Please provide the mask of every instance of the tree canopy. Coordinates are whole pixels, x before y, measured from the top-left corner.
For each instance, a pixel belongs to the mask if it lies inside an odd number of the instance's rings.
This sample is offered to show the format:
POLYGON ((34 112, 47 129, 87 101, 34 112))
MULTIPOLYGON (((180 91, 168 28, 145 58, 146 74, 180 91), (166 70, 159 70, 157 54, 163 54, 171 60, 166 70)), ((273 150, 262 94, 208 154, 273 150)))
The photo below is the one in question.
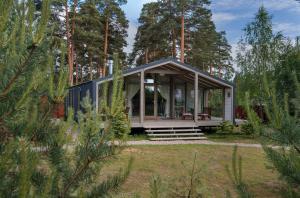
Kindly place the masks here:
POLYGON ((217 32, 214 24, 212 20, 212 14, 208 7, 211 3, 207 0, 195 1, 180 1, 162 0, 160 1, 144 4, 139 20, 140 25, 136 35, 133 51, 128 59, 131 64, 135 63, 138 65, 150 62, 154 60, 166 57, 170 57, 179 58, 182 53, 181 45, 183 45, 184 62, 189 63, 205 71, 209 71, 215 75, 228 79, 232 78, 234 70, 232 66, 231 47, 228 43, 225 31, 217 32), (184 35, 181 28, 184 27, 183 31, 184 35), (184 23, 182 26, 182 19, 184 23))

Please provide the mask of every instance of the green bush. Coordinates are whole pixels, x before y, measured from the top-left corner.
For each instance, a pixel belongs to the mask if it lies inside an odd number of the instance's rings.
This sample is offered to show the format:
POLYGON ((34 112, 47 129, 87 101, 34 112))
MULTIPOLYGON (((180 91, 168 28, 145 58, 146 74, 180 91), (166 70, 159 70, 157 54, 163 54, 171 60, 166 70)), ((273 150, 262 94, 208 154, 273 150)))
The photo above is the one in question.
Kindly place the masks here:
POLYGON ((253 135, 254 133, 254 129, 252 124, 248 122, 246 123, 245 123, 241 125, 241 132, 247 135, 253 135))
POLYGON ((222 122, 218 128, 217 132, 220 133, 233 133, 234 125, 229 121, 226 121, 222 122))

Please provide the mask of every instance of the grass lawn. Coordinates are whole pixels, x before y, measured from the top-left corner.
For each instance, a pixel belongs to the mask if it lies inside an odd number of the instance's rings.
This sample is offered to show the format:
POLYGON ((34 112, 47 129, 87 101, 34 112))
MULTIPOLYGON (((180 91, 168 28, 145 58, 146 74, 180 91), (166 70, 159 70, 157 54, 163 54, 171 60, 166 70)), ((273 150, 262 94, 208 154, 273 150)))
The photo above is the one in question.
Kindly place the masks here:
MULTIPOLYGON (((205 135, 208 139, 208 140, 216 142, 236 143, 244 143, 255 144, 259 144, 258 138, 256 138, 250 135, 248 135, 237 133, 228 134, 222 133, 206 133, 205 135)), ((137 135, 129 135, 127 139, 127 141, 134 141, 147 140, 148 138, 146 134, 141 134, 137 135)))
MULTIPOLYGON (((182 162, 191 167, 195 152, 197 156, 196 162, 197 166, 202 167, 201 176, 203 185, 205 186, 205 193, 206 197, 225 197, 226 190, 229 190, 235 198, 234 188, 225 170, 226 163, 231 167, 232 147, 226 146, 200 145, 153 145, 151 146, 134 146, 126 148, 121 154, 120 157, 113 162, 108 167, 103 170, 103 173, 113 173, 126 164, 131 155, 134 157, 134 161, 131 173, 125 184, 121 187, 120 192, 116 197, 131 197, 137 193, 142 197, 149 197, 149 184, 150 178, 154 175, 160 175, 163 180, 167 183, 172 184, 177 181, 180 176, 187 175, 188 168, 184 168, 182 162)), ((243 176, 244 180, 249 186, 251 192, 257 197, 279 197, 278 192, 282 184, 278 179, 278 175, 271 170, 266 168, 267 161, 262 150, 257 148, 239 148, 238 152, 243 158, 243 176)))
POLYGON ((259 144, 258 138, 250 135, 240 134, 236 133, 230 134, 214 133, 212 134, 205 134, 205 136, 209 139, 207 140, 218 142, 238 143, 244 143, 255 144, 259 144))

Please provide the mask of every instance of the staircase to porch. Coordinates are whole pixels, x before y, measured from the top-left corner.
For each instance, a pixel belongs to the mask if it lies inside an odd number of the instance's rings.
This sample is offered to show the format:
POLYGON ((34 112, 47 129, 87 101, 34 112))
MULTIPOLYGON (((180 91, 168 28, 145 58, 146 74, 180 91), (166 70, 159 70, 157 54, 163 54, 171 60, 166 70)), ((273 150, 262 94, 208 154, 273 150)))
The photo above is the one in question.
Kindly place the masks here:
POLYGON ((146 128, 145 131, 146 133, 149 138, 149 140, 157 141, 170 140, 205 140, 207 139, 198 127, 193 126, 189 127, 184 127, 180 126, 182 127, 164 127, 146 128))

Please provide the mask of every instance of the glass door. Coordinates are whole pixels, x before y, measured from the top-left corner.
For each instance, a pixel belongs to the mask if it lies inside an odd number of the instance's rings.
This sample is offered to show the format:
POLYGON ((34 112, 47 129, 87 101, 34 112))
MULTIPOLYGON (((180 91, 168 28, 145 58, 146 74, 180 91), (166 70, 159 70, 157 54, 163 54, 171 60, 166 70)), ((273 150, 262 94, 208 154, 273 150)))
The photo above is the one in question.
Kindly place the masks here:
POLYGON ((145 84, 145 116, 149 118, 154 117, 154 84, 145 84))
POLYGON ((184 114, 185 108, 185 87, 184 83, 179 83, 181 84, 175 84, 174 97, 175 95, 174 111, 176 120, 177 119, 181 119, 183 112, 184 114))
POLYGON ((146 74, 144 83, 145 91, 144 90, 145 96, 145 119, 155 119, 154 117, 155 99, 155 75, 150 73, 148 74, 146 74))

